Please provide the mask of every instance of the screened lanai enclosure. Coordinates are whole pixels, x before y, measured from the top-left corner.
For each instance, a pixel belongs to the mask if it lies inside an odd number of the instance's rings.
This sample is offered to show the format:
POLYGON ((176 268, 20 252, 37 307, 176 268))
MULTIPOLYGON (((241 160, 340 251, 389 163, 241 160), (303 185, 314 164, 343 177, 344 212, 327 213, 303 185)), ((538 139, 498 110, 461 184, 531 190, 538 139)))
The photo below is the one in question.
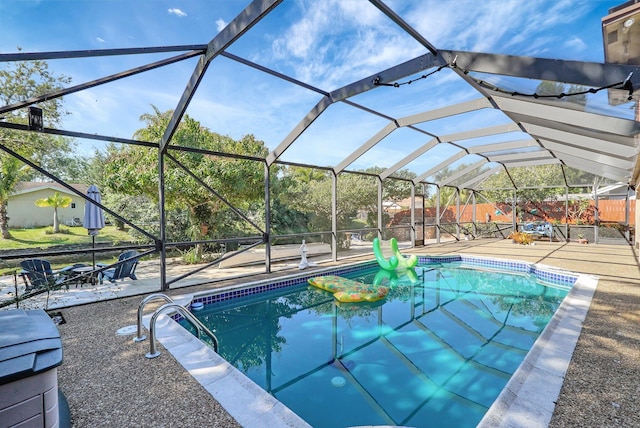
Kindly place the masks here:
MULTIPOLYGON (((630 51, 629 35, 636 35, 637 4, 599 3, 605 22, 582 29, 591 38, 587 49, 575 49, 553 37, 576 5, 548 8, 546 16, 536 16, 540 33, 525 44, 517 27, 505 27, 503 34, 475 34, 479 39, 492 38, 502 47, 485 53, 482 41, 470 47, 461 16, 449 26, 440 2, 342 1, 312 2, 259 0, 227 2, 217 13, 211 5, 196 24, 200 40, 189 40, 172 32, 170 26, 154 35, 157 46, 136 46, 135 38, 113 37, 123 45, 96 49, 95 44, 55 45, 48 51, 19 50, 0 54, 0 69, 12 74, 30 64, 46 62, 50 71, 63 69, 68 78, 43 92, 5 94, 0 111, 1 162, 30 168, 43 181, 54 181, 81 199, 88 198, 46 156, 50 143, 69 140, 100 169, 94 177, 103 195, 102 209, 110 222, 128 229, 132 240, 111 246, 52 249, 37 253, 43 257, 138 250, 142 257, 159 259, 159 289, 165 290, 192 274, 210 267, 254 263, 270 273, 287 253, 299 258, 298 249, 304 239, 312 256, 335 260, 371 251, 371 240, 396 238, 404 248, 465 239, 503 239, 518 230, 544 225, 550 229, 540 239, 561 243, 585 237, 591 242, 635 244, 635 188, 638 177, 638 98, 634 90, 640 75, 630 51), (197 262, 189 273, 169 279, 166 274, 167 258, 187 255, 197 262)), ((464 17, 470 20, 508 19, 490 4, 473 4, 479 10, 464 17)), ((123 12, 120 18, 132 35, 140 30, 123 12)), ((7 253, 4 262, 17 264, 26 254, 7 253)), ((465 29, 481 32, 481 24, 465 29)))

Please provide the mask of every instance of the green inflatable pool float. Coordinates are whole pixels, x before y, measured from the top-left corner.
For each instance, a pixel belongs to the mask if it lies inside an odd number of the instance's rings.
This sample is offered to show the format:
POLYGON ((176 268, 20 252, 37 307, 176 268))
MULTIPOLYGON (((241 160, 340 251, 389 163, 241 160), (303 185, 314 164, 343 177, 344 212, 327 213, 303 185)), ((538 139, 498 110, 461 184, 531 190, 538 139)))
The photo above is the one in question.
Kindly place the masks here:
POLYGON ((393 255, 387 260, 383 254, 380 245, 380 241, 378 238, 374 238, 373 243, 373 249, 374 255, 380 267, 383 269, 392 271, 398 268, 403 269, 407 269, 415 267, 418 261, 417 256, 413 255, 406 257, 401 254, 399 250, 397 241, 395 238, 391 238, 390 243, 390 247, 393 255))

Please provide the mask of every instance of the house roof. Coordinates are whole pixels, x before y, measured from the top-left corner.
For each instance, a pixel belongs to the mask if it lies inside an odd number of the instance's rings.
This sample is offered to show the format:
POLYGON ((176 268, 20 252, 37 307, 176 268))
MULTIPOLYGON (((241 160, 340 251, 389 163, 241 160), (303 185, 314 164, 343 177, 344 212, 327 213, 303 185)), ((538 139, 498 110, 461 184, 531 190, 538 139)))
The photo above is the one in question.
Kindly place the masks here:
MULTIPOLYGON (((75 194, 68 189, 60 184, 56 182, 21 182, 16 185, 13 195, 25 194, 42 190, 51 189, 52 191, 56 191, 69 194, 75 194)), ((87 193, 89 186, 85 184, 70 183, 69 185, 79 192, 85 194, 87 193)))

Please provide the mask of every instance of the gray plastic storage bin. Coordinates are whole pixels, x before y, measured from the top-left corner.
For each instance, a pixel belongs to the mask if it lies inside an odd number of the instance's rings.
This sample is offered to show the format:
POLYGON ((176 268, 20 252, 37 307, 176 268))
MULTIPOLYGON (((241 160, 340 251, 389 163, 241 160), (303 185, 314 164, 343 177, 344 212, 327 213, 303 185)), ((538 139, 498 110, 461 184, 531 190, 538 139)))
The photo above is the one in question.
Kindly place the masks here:
POLYGON ((59 422, 57 368, 62 362, 62 344, 58 328, 44 310, 28 311, 17 309, 6 311, 0 311, 0 427, 26 426, 33 427, 58 427, 59 422))

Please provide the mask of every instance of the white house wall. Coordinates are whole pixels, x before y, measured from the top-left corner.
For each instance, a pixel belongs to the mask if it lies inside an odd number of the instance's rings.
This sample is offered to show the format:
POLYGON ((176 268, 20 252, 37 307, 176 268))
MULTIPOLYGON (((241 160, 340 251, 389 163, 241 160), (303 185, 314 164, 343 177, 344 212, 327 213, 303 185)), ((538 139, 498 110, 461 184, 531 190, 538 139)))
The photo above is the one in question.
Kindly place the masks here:
POLYGON ((53 196, 54 192, 57 191, 62 195, 72 197, 72 204, 67 208, 58 208, 58 219, 61 225, 75 217, 82 221, 84 214, 84 199, 74 194, 48 188, 36 190, 11 196, 8 203, 9 228, 27 228, 47 226, 53 226, 53 207, 40 208, 35 205, 36 200, 53 196))

